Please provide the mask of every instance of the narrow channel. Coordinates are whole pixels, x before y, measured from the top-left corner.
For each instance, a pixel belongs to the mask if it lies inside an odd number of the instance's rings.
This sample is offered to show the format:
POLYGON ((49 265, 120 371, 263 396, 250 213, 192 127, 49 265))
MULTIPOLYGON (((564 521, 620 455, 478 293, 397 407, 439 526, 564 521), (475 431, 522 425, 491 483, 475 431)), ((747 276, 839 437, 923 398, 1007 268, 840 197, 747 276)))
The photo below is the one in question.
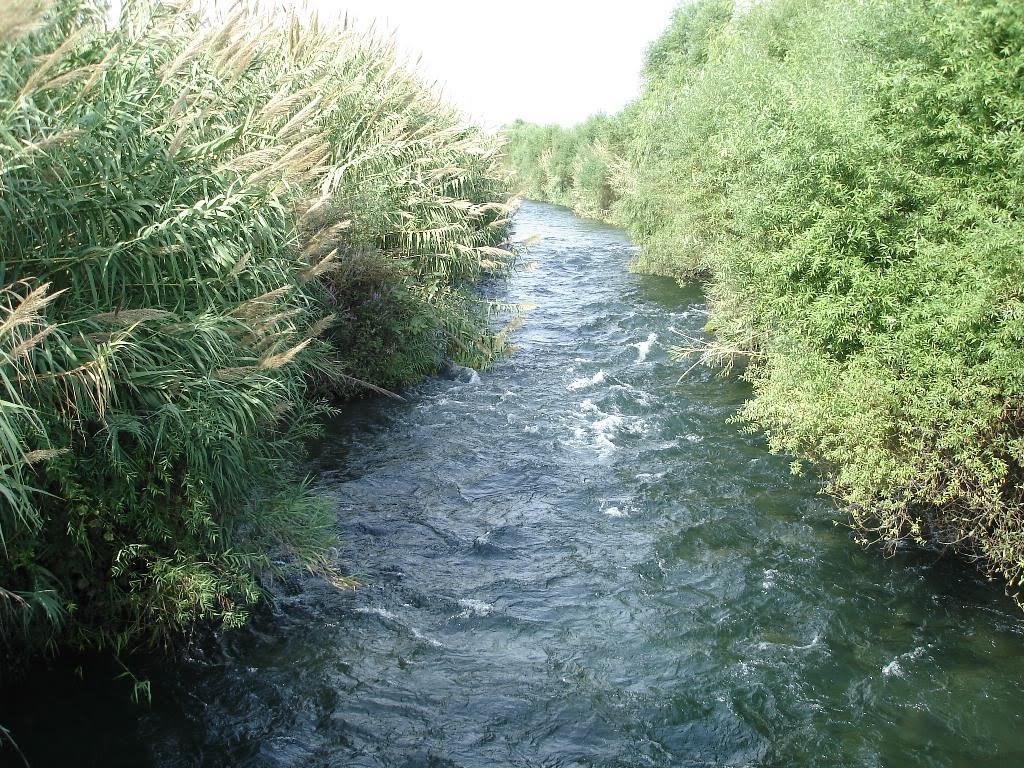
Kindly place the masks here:
MULTIPOLYGON (((812 479, 792 476, 788 462, 729 420, 747 393, 743 383, 699 368, 685 378, 666 352, 679 333, 700 334, 706 315, 700 290, 628 272, 634 250, 625 233, 552 206, 526 202, 516 218, 517 237, 541 236, 529 250, 531 265, 500 287, 498 299, 536 305, 516 337, 517 351, 487 372, 433 379, 406 393, 405 403, 376 398, 349 408, 319 445, 310 470, 336 507, 344 544, 340 557, 363 586, 341 593, 313 579, 283 587, 275 608, 213 648, 153 677, 154 705, 128 715, 138 723, 125 734, 125 705, 80 713, 67 744, 27 745, 39 764, 67 765, 74 755, 102 753, 95 765, 246 766, 933 766, 1024 764, 1019 682, 1024 678, 1024 620, 1012 602, 962 564, 922 551, 902 550, 891 556, 858 547, 812 479)), ((45 718, 47 695, 40 690, 11 724, 45 718)), ((50 715, 89 707, 91 680, 50 715)))

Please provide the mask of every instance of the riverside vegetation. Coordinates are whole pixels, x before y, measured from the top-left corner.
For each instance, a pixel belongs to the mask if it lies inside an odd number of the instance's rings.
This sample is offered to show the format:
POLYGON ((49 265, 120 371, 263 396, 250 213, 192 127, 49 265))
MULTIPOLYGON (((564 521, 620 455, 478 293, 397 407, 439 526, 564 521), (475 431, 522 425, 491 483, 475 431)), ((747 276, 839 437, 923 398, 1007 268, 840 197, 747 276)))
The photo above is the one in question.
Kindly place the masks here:
POLYGON ((399 60, 388 43, 339 23, 292 15, 269 15, 244 5, 222 19, 198 14, 186 4, 128 2, 116 23, 107 19, 105 4, 88 0, 3 0, 0 5, 0 652, 5 668, 43 646, 122 650, 167 644, 197 619, 236 627, 259 596, 264 578, 302 567, 342 580, 333 557, 334 512, 312 495, 296 464, 333 396, 400 386, 437 369, 444 359, 481 366, 501 351, 505 334, 487 329, 494 309, 468 290, 475 281, 510 267, 512 255, 501 247, 508 212, 496 141, 469 127, 399 60))
POLYGON ((598 116, 572 129, 518 123, 508 127, 509 157, 523 192, 627 227, 641 249, 636 270, 705 281, 712 341, 685 340, 676 352, 728 367, 740 363, 753 391, 738 417, 748 428, 764 430, 773 448, 821 467, 830 493, 843 501, 864 541, 913 541, 947 546, 976 560, 1015 591, 1024 576, 1024 79, 1024 5, 1013 0, 768 0, 740 5, 724 0, 704 0, 678 8, 668 29, 648 50, 643 94, 616 116, 598 116))

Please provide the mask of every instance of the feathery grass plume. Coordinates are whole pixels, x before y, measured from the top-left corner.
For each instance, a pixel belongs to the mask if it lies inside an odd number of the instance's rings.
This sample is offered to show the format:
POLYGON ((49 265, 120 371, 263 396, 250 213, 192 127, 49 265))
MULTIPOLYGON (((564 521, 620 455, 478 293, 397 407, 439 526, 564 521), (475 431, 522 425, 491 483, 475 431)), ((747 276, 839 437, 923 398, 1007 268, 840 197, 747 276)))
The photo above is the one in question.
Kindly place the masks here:
MULTIPOLYGON (((323 281, 336 305, 338 320, 329 331, 337 349, 356 352, 339 359, 345 376, 393 389, 436 369, 443 358, 454 357, 480 365, 493 357, 493 333, 488 330, 486 306, 472 295, 471 286, 484 275, 504 272, 512 262, 503 252, 484 259, 477 248, 496 246, 504 237, 504 226, 493 226, 504 214, 504 173, 499 165, 496 141, 465 125, 459 115, 442 104, 398 61, 392 44, 383 39, 359 37, 351 28, 339 30, 320 20, 304 29, 299 50, 303 67, 294 85, 318 96, 316 109, 277 92, 260 119, 284 121, 279 132, 325 130, 331 149, 331 166, 321 181, 319 200, 310 200, 301 217, 302 252, 313 267, 308 274, 323 281), (324 90, 323 82, 345 84, 335 90, 324 90), (369 346, 360 345, 356 339, 372 340, 369 346)), ((296 49, 294 38, 280 40, 281 51, 296 49)))
POLYGON ((37 648, 55 639, 78 646, 122 649, 174 643, 180 629, 196 619, 238 625, 280 559, 347 585, 334 563, 331 515, 300 475, 295 460, 329 408, 318 392, 384 392, 432 371, 445 356, 485 363, 500 347, 472 283, 504 270, 511 260, 495 247, 503 236, 503 178, 491 139, 465 124, 396 59, 392 45, 352 27, 242 3, 223 18, 187 3, 127 2, 111 29, 99 0, 57 0, 45 7, 5 1, 0 19, 0 364, 0 639, 4 652, 37 648), (453 266, 434 269, 438 253, 453 266))
POLYGON ((45 0, 6 0, 3 6, 3 14, 0 18, 0 41, 10 41, 33 30, 42 24, 46 12, 50 4, 45 0))

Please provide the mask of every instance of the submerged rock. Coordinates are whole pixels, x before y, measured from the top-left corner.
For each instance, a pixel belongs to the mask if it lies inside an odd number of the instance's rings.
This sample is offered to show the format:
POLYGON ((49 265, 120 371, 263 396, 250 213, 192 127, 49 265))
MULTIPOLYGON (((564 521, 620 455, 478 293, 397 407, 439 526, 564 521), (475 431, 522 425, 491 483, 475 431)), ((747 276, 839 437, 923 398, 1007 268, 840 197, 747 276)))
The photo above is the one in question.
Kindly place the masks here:
POLYGON ((438 375, 442 378, 463 383, 476 383, 480 381, 479 373, 471 367, 463 366, 457 364, 451 361, 444 361, 438 371, 438 375))

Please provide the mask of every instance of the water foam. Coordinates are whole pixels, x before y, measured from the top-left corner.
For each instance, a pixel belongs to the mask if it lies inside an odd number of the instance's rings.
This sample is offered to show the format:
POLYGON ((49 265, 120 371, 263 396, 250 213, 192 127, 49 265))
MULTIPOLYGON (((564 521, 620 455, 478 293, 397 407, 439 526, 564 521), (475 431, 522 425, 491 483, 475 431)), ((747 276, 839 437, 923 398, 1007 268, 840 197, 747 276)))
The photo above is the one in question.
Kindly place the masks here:
POLYGON ((924 654, 926 649, 923 647, 917 647, 912 650, 896 657, 886 664, 881 670, 883 677, 905 677, 905 671, 900 661, 912 661, 918 659, 924 654))
POLYGON ((624 417, 617 415, 609 415, 604 418, 594 422, 590 427, 599 434, 610 435, 619 429, 624 423, 624 417))
POLYGON ((882 668, 882 675, 885 677, 904 677, 904 672, 900 664, 898 659, 894 659, 882 668))
POLYGON ((574 391, 597 385, 603 383, 606 377, 605 371, 601 370, 593 376, 589 378, 578 378, 572 381, 567 387, 567 390, 574 391))
POLYGON ((494 605, 481 600, 470 598, 468 599, 459 599, 457 604, 465 610, 456 615, 460 618, 467 618, 475 616, 482 617, 491 615, 494 611, 494 605))
POLYGON ((615 451, 617 447, 610 438, 618 432, 625 422, 624 417, 617 415, 604 415, 601 411, 596 411, 605 417, 596 420, 588 425, 591 434, 593 444, 601 454, 606 456, 615 451))
POLYGON ((618 414, 609 414, 601 410, 590 398, 586 398, 578 406, 578 412, 583 416, 582 423, 571 427, 571 433, 576 444, 588 444, 597 449, 602 456, 607 456, 618 449, 612 438, 621 433, 640 435, 647 433, 647 424, 643 419, 636 417, 628 417, 618 414))
POLYGON ((355 609, 357 613, 369 615, 374 615, 388 622, 400 625, 403 628, 408 631, 413 638, 430 646, 439 648, 444 647, 442 643, 425 635, 415 627, 406 624, 396 615, 392 612, 384 608, 375 606, 368 607, 358 607, 355 609))
POLYGON ((386 620, 394 622, 399 622, 398 617, 390 611, 384 608, 373 606, 371 607, 357 607, 355 612, 362 614, 375 615, 386 620))
POLYGON ((442 643, 425 635, 417 629, 411 626, 409 629, 412 636, 419 641, 436 648, 442 648, 444 647, 442 643))
POLYGON ((646 341, 634 343, 631 346, 638 348, 638 354, 637 363, 643 363, 646 359, 653 345, 657 341, 658 337, 657 334, 652 332, 648 336, 646 341))

